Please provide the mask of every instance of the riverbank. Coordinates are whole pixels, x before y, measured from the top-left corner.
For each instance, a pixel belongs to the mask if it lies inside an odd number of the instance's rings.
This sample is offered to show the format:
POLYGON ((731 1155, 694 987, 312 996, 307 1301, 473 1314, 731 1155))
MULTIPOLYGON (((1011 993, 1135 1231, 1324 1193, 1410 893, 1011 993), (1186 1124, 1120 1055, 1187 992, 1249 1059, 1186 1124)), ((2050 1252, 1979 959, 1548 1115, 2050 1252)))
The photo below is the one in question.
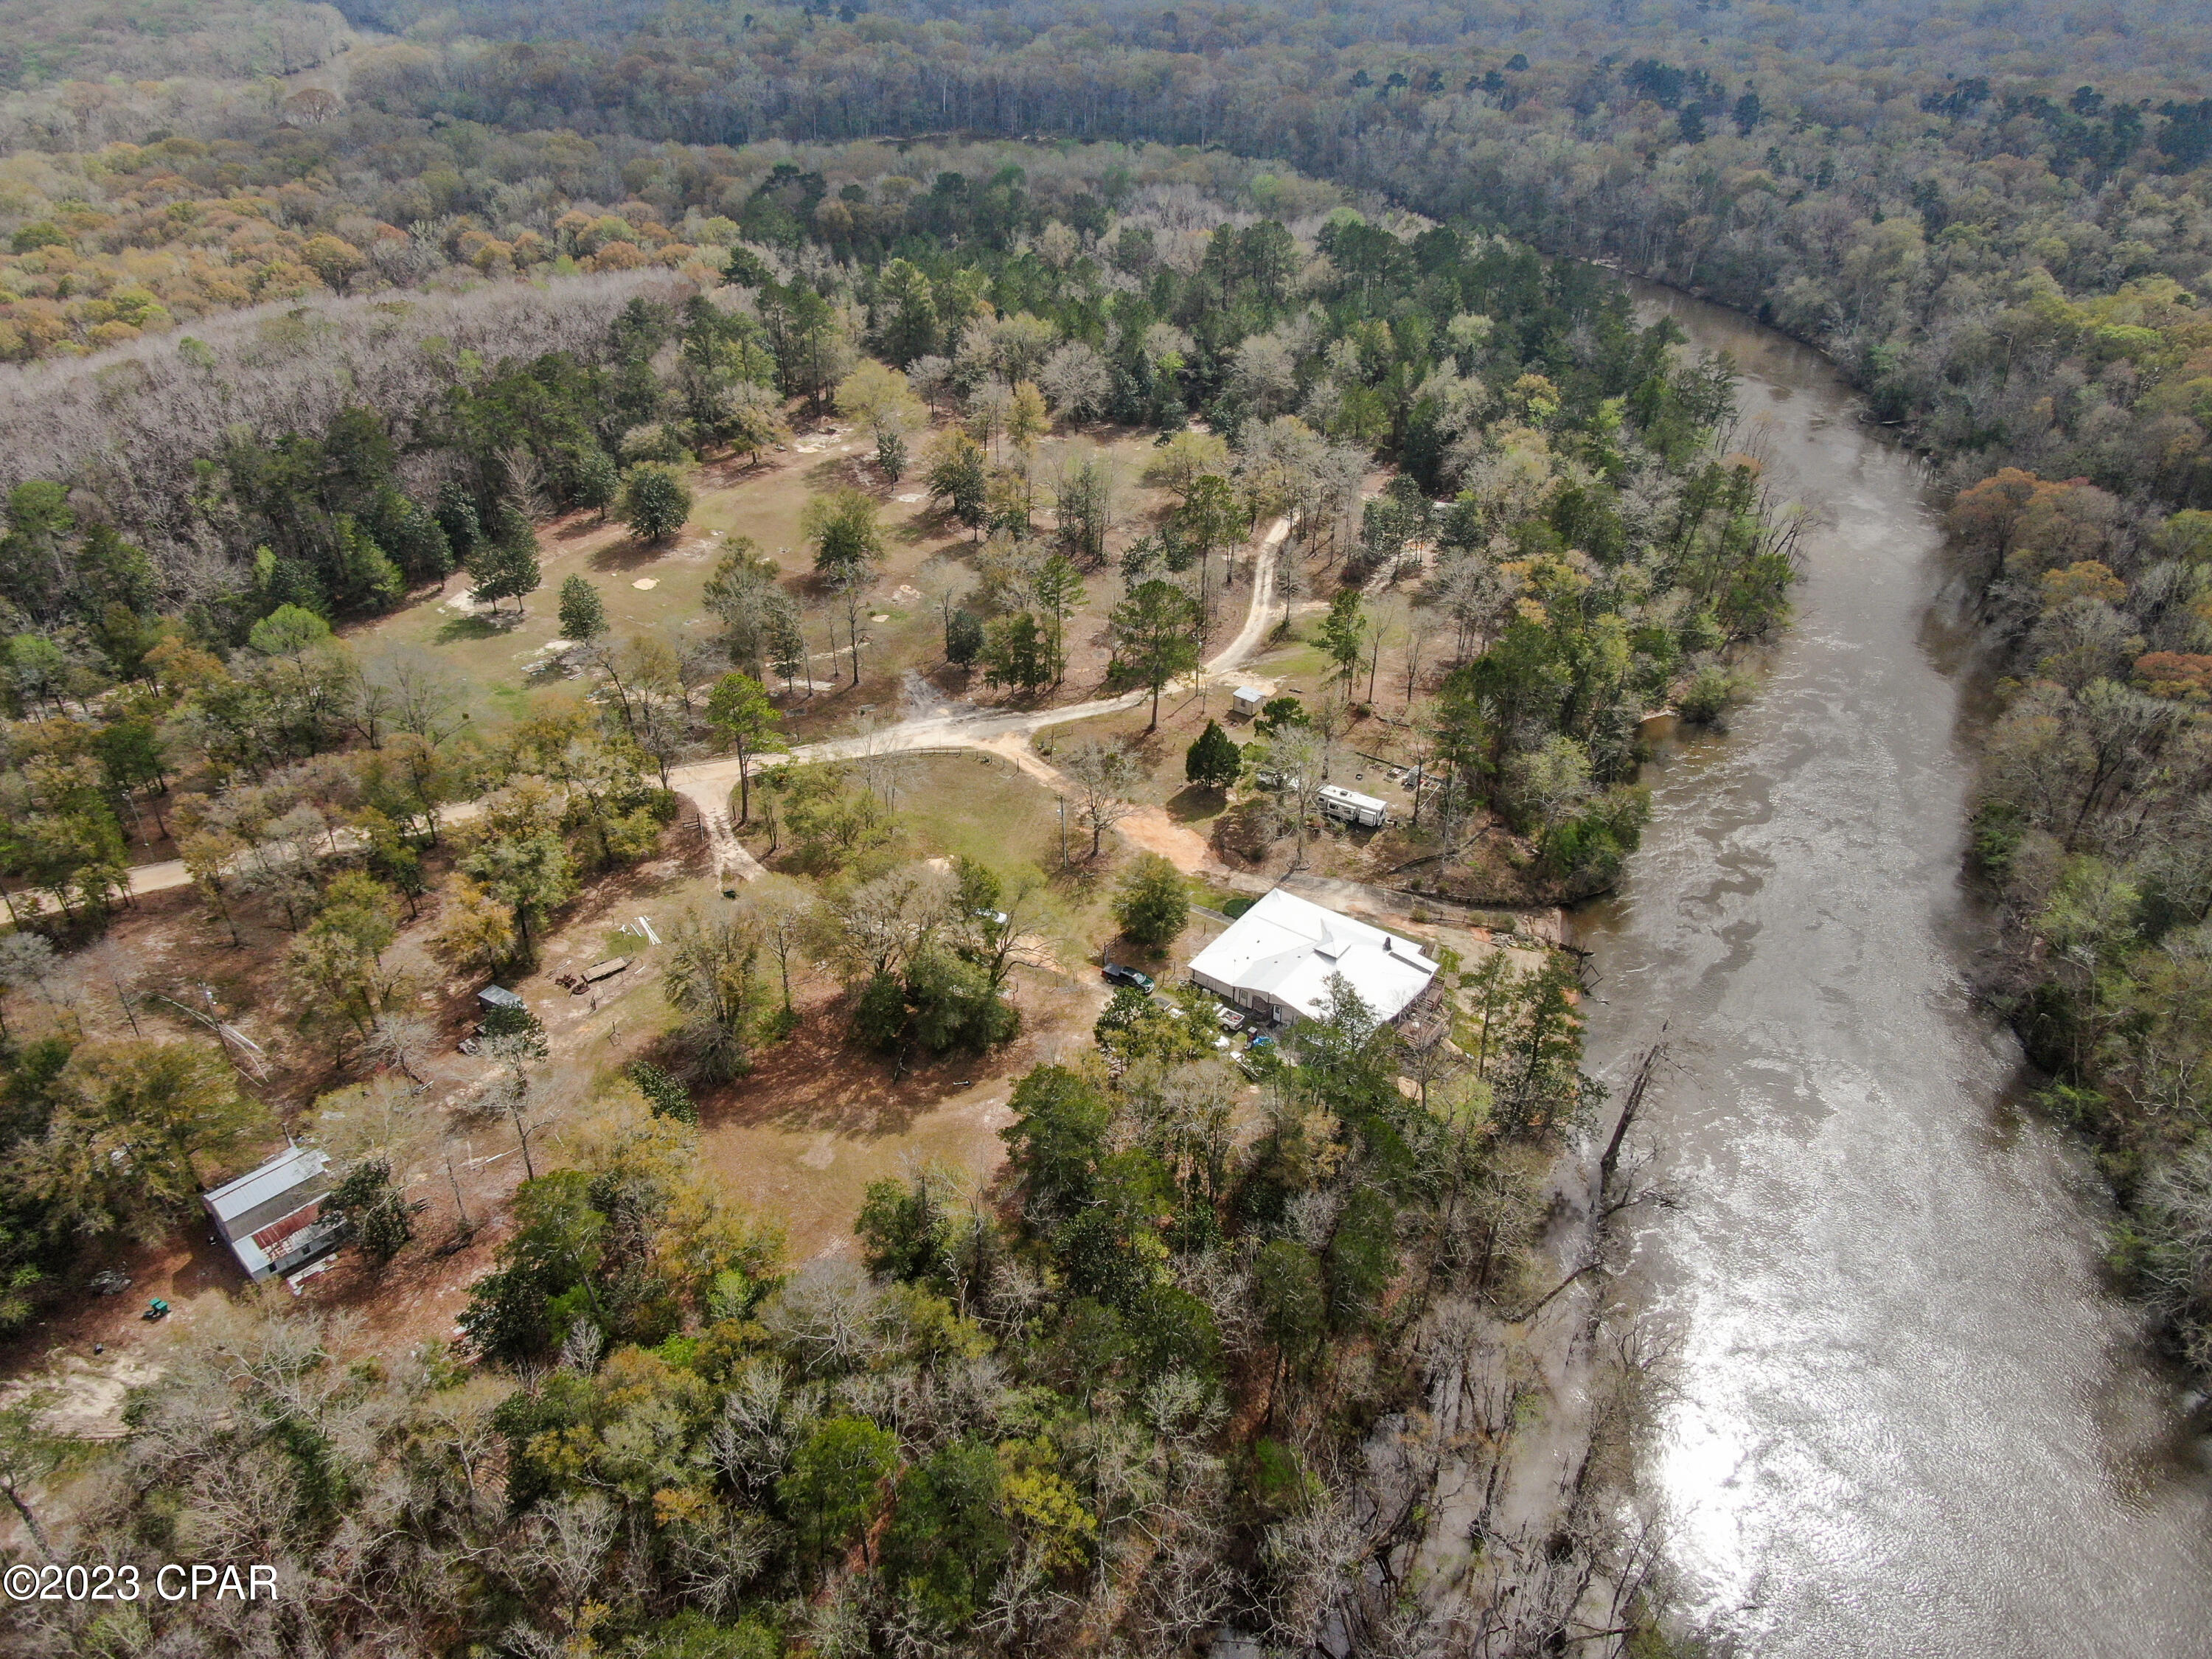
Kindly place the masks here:
POLYGON ((2212 1486, 2175 1387, 2144 1351, 2140 1319, 2104 1273, 2105 1196, 2076 1147, 2027 1107, 2019 1047, 1974 995, 1971 974, 1990 924, 1961 872, 1966 806, 1979 744, 1965 678, 1977 637, 1948 592, 1923 468, 1857 421, 1853 394, 1818 355, 1718 309, 1642 286, 1643 302, 1675 315, 1699 348, 1729 350, 1744 371, 1741 406, 1777 486, 1809 508, 1797 622, 1762 690, 1723 736, 1692 734, 1662 745, 1650 769, 1654 817, 1619 892, 1576 919, 1593 959, 1592 1066, 1617 1082, 1665 1027, 1673 1054, 1647 1109, 1656 1177, 1680 1203, 1638 1224, 1633 1271, 1655 1315, 1677 1332, 1679 1392, 1648 1446, 1650 1488, 1675 1517, 1669 1558, 1696 1621, 1723 1643, 1762 1654, 2194 1654, 2212 1618, 2212 1486))

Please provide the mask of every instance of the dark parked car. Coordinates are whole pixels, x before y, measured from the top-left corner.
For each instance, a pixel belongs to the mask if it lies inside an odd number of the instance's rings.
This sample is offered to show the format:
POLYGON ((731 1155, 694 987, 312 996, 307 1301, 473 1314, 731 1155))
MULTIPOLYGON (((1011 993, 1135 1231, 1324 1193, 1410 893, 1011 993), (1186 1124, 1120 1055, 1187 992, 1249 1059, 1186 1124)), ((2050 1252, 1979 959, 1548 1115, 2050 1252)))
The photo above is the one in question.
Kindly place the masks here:
POLYGON ((1155 989, 1155 981, 1152 976, 1128 966, 1107 963, 1103 966, 1103 976, 1109 983, 1136 988, 1149 995, 1155 989))

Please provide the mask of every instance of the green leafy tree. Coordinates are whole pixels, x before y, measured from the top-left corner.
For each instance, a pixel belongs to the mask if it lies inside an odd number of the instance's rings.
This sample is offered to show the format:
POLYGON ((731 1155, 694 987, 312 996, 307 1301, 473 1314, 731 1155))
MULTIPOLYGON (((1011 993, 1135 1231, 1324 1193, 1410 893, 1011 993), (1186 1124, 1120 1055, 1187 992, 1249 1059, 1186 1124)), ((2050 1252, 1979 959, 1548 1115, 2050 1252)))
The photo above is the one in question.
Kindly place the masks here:
POLYGON ((801 514, 801 532, 814 550, 815 570, 824 576, 852 576, 872 568, 884 557, 884 544, 876 502, 860 490, 842 489, 828 495, 810 498, 801 514))
POLYGON ((664 463, 647 461, 632 467, 625 476, 620 497, 619 517, 638 537, 650 544, 659 544, 679 531, 690 516, 693 503, 692 494, 672 469, 664 463))
POLYGON ((908 1180, 882 1179, 869 1183, 853 1231, 864 1243, 864 1257, 869 1271, 908 1283, 933 1279, 942 1266, 948 1245, 949 1221, 938 1180, 932 1171, 923 1170, 908 1180))
POLYGON ((1242 749, 1215 720, 1210 719, 1201 733, 1187 751, 1185 767, 1187 781, 1202 787, 1221 790, 1231 787, 1241 775, 1242 749))
POLYGON ((526 961, 534 954, 534 924, 550 912, 569 902, 577 890, 576 872, 568 850, 556 833, 542 830, 514 836, 495 836, 462 857, 458 867, 476 882, 489 898, 509 909, 520 951, 526 961))
POLYGON ((1107 1134, 1113 1116, 1110 1104, 1086 1076, 1064 1066, 1049 1064, 1036 1066, 1017 1084, 1009 1102, 1015 1121, 1000 1133, 1008 1148, 1008 1161, 1024 1188, 1026 1200, 1042 1218, 1065 1212, 1088 1203, 1095 1194, 1100 1168, 1108 1154, 1107 1134))
POLYGON ((621 494, 622 477, 619 465, 612 456, 597 444, 592 444, 579 451, 567 473, 568 495, 576 505, 591 508, 602 524, 621 494))
POLYGON ((989 475, 982 449, 963 431, 950 430, 936 447, 926 477, 930 494, 953 519, 978 533, 989 518, 989 475))
POLYGON ((839 412, 859 422, 875 441, 878 468, 895 484, 905 471, 908 462, 907 436, 927 423, 927 414, 912 392, 904 374, 870 360, 862 360, 837 387, 836 400, 839 412))
POLYGON ((501 1246, 496 1267, 471 1286, 469 1304, 456 1321, 471 1346, 487 1358, 514 1363, 532 1359, 554 1346, 565 1333, 567 1309, 556 1310, 556 1300, 571 1297, 605 1330, 608 1323, 594 1282, 606 1250, 607 1216, 592 1200, 592 1177, 582 1170, 563 1170, 527 1179, 515 1189, 514 1231, 501 1246))
POLYGON ((793 1453, 789 1472, 777 1485, 778 1501, 805 1537, 808 1559, 818 1563, 866 1533, 868 1524, 884 1504, 885 1482, 897 1464, 896 1437, 866 1419, 839 1415, 823 1422, 793 1453))
POLYGON ((980 1050, 1012 1038, 1018 1024, 1018 1013, 1000 994, 984 965, 951 950, 933 947, 918 953, 908 966, 906 994, 913 1006, 908 1030, 929 1051, 940 1054, 957 1047, 980 1050))
POLYGON ((248 632, 248 644, 255 650, 269 657, 293 657, 330 642, 334 636, 328 623, 320 614, 298 605, 282 605, 254 623, 248 632))
POLYGON ((194 1211, 216 1171, 235 1164, 272 1127, 264 1108, 240 1092, 235 1073, 221 1053, 199 1044, 143 1041, 79 1047, 55 1085, 52 1122, 43 1142, 27 1150, 21 1171, 27 1191, 53 1205, 59 1218, 88 1234, 124 1227, 152 1236, 194 1211))
POLYGON ((514 1052, 532 1060, 544 1060, 550 1052, 544 1024, 535 1012, 526 1007, 502 1006, 489 1008, 480 1024, 480 1036, 492 1042, 508 1044, 514 1052))
POLYGON ((1154 949, 1170 944, 1188 926, 1190 908, 1187 886, 1180 872, 1166 860, 1156 854, 1146 854, 1123 876, 1113 901, 1113 912, 1123 934, 1136 944, 1154 949))
POLYGON ((604 604, 597 588, 581 574, 572 574, 564 580, 559 593, 557 614, 561 636, 580 645, 589 645, 609 631, 604 604))
POLYGON ((787 751, 789 745, 780 732, 782 718, 763 686, 747 675, 734 672, 722 675, 708 695, 707 721, 736 752, 739 767, 740 823, 750 820, 750 762, 762 754, 787 751))
POLYGON ((988 1445, 963 1441, 944 1447, 908 1470, 897 1482, 895 1514, 883 1541, 883 1576, 946 1629, 957 1630, 972 1620, 995 1586, 1012 1552, 1014 1540, 1004 1512, 1001 1466, 997 1452, 988 1445))
POLYGON ((871 975, 854 1005, 853 1028, 854 1037, 867 1048, 887 1053, 896 1048, 906 1034, 909 1016, 905 989, 897 976, 887 971, 878 971, 871 975))
POLYGON ((394 895, 374 877, 363 871, 349 871, 334 878, 325 890, 318 914, 288 949, 285 959, 286 976, 298 992, 310 1016, 317 1019, 343 1016, 363 1038, 372 1034, 380 1018, 402 993, 403 977, 385 969, 384 957, 398 932, 398 904, 394 895))
POLYGON ((1325 1259, 1329 1323, 1340 1333, 1358 1330, 1376 1315, 1398 1263, 1398 1207, 1390 1196, 1378 1188, 1366 1185, 1352 1193, 1329 1240, 1325 1259))
POLYGON ((1052 661, 1048 637, 1033 614, 1024 611, 994 620, 987 629, 982 659, 987 684, 994 687, 1011 686, 1028 694, 1042 688, 1052 678, 1052 661))
POLYGON ((651 1110, 656 1115, 696 1126, 699 1110, 689 1090, 664 1068, 647 1060, 634 1060, 624 1066, 624 1073, 645 1097, 651 1110))
POLYGON ((342 1216, 351 1225, 354 1239, 372 1261, 380 1265, 388 1262, 413 1238, 412 1219, 404 1191, 393 1183, 389 1161, 375 1157, 363 1160, 350 1169, 325 1201, 325 1210, 342 1216))
POLYGON ((1319 1343, 1326 1328, 1328 1297, 1323 1278, 1310 1251, 1293 1240, 1279 1239, 1263 1246, 1254 1260, 1253 1285, 1263 1330, 1278 1352, 1277 1377, 1286 1369, 1300 1369, 1319 1343))

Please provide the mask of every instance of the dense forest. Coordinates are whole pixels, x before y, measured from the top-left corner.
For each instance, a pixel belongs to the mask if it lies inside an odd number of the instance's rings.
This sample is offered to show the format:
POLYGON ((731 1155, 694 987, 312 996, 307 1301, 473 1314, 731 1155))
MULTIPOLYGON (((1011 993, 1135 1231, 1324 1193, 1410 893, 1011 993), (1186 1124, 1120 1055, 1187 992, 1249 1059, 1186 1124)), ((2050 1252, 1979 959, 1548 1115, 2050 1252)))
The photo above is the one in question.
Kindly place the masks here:
MULTIPOLYGON (((361 1140, 430 1042, 392 941, 428 915, 447 974, 510 975, 592 884, 624 879, 677 842, 672 769, 720 751, 773 756, 823 656, 860 681, 886 536, 878 510, 901 487, 966 541, 939 658, 1014 697, 1055 690, 1085 586, 1111 595, 1103 690, 1163 691, 1211 647, 1279 518, 1284 622, 1312 600, 1333 689, 1189 773, 1249 789, 1260 842, 1295 835, 1352 720, 1377 708, 1382 607, 1398 605, 1418 822, 1445 849, 1496 823, 1547 896, 1602 890, 1637 844, 1637 728, 1648 711, 1717 721, 1747 692, 1747 651, 1789 621, 1792 530, 1732 442, 1733 378, 1638 322, 1606 264, 1735 305, 1820 347, 1932 457, 1962 584, 2006 657, 1974 827, 2005 949, 1990 993, 2124 1204, 2114 1256, 2194 1364, 2212 1366, 2212 1142, 2203 1128, 2212 830, 2212 104, 2203 30, 2179 6, 0 5, 0 1328, 31 1328, 108 1252, 191 1214, 279 1126, 354 1148, 343 1198, 363 1252, 425 1255, 406 1170, 438 1139, 361 1140), (735 471, 842 420, 866 440, 866 489, 810 496, 797 575, 739 534, 690 636, 612 627, 592 582, 572 578, 558 614, 580 686, 474 720, 471 690, 409 653, 346 638, 466 574, 472 599, 549 609, 547 526, 616 520, 654 548, 681 533, 708 468, 735 471), (275 992, 319 1070, 295 1099, 241 1086, 197 1030, 139 1030, 127 964, 100 941, 157 849, 183 861, 204 945, 273 939, 275 992), (1133 526, 1103 460, 1033 460, 1046 432, 1141 433, 1170 506, 1133 526)), ((1012 1091, 1006 1174, 991 1188, 933 1166, 870 1189, 859 1266, 787 1256, 700 1171, 693 1094, 745 1076, 795 1025, 793 961, 838 984, 855 1051, 895 1059, 1006 1050, 1038 873, 927 851, 871 778, 777 769, 732 804, 773 824, 779 874, 686 928, 661 982, 675 1022, 653 1060, 588 1079, 545 1160, 545 1032, 487 1023, 478 1122, 505 1126, 528 1167, 452 1341, 376 1352, 343 1322, 242 1305, 181 1341, 107 1457, 0 1411, 0 1475, 40 1549, 46 1526, 113 1559, 276 1559, 307 1591, 282 1609, 31 1620, 22 1651, 152 1653, 170 1629, 222 1652, 1181 1652, 1221 1629, 1283 1650, 1546 1651, 1609 1606, 1609 1638, 1662 1649, 1659 1589, 1620 1504, 1644 1361, 1625 1346, 1591 1381, 1599 1401, 1557 1533, 1478 1625, 1423 1632, 1403 1598, 1443 1360, 1470 1340, 1498 1361, 1466 1389, 1494 1486, 1504 1480, 1526 1370, 1504 1334, 1551 1291, 1540 1249, 1553 1160, 1593 1124, 1571 969, 1446 964, 1480 1012, 1449 1066, 1405 1051, 1350 994, 1257 1067, 1261 1121, 1231 1131, 1246 1079, 1219 1060, 1211 1003, 1119 993, 1079 1050, 1026 1070, 1012 1091)), ((1073 750, 1096 853, 1136 788, 1125 750, 1073 750)), ((1186 901, 1140 866, 1114 902, 1133 936, 1186 901)))
MULTIPOLYGON (((1394 1034, 1343 1002, 1273 1086, 1273 1126, 1249 1155, 1230 1141, 1236 1089, 1197 1021, 1110 1010, 1097 1056, 1030 1071, 1013 1091, 1011 1211, 934 1169, 872 1188, 858 1222, 867 1262, 783 1263, 772 1234, 732 1211, 699 1172, 685 1127, 620 1089, 566 1139, 574 1166, 527 1181, 515 1194, 515 1224, 460 1317, 479 1364, 434 1347, 397 1360, 364 1355, 320 1320, 252 1306, 198 1334, 132 1407, 132 1435, 81 1497, 71 1536, 82 1553, 131 1562, 169 1551, 280 1563, 294 1593, 278 1607, 196 1613, 201 1638, 224 1650, 672 1654, 761 1659, 785 1651, 1041 1651, 1108 1628, 1141 1651, 1176 1653, 1224 1621, 1295 1644, 1343 1593, 1346 1565, 1419 1526, 1413 1505, 1376 1516, 1395 1470, 1364 1467, 1343 1432, 1418 1385, 1425 1347, 1468 1325, 1480 1303, 1528 1297, 1524 1246, 1540 1212, 1541 1148, 1583 1108, 1571 1011, 1553 985, 1501 1030, 1491 1069, 1425 1104, 1400 1092, 1394 1034)), ((17 1651, 149 1651, 145 1610, 62 1607, 18 1626, 17 1651)), ((1602 1516, 1584 1512, 1558 1582, 1493 1634, 1523 1641, 1566 1613, 1605 1547, 1602 1516)), ((1367 1592, 1349 1617, 1389 1626, 1388 1592, 1367 1592)), ((1605 1455, 1618 1459, 1630 1416, 1618 1416, 1605 1455)), ((1502 1432, 1519 1389, 1491 1405, 1502 1432)))

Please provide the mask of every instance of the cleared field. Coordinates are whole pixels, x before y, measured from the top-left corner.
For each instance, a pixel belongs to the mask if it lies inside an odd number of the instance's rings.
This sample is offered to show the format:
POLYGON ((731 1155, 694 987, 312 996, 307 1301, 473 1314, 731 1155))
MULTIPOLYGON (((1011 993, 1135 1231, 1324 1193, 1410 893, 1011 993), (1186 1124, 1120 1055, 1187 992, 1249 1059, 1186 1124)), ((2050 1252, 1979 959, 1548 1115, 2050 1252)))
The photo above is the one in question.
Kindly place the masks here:
MULTIPOLYGON (((427 651, 466 684, 483 718, 501 722, 520 714, 531 691, 562 683, 556 604, 561 582, 580 573, 599 590, 615 640, 637 635, 712 641, 719 623, 704 608, 703 589, 730 538, 742 536, 780 566, 782 585, 802 605, 816 689, 777 695, 793 736, 806 739, 833 736, 901 705, 910 670, 930 673, 980 697, 997 696, 943 664, 941 618, 927 590, 933 561, 971 563, 977 544, 967 531, 933 512, 915 475, 890 488, 866 461, 872 447, 833 422, 804 432, 757 466, 717 459, 693 469, 694 509, 684 530, 661 544, 641 544, 624 526, 577 512, 538 526, 543 584, 518 611, 511 601, 489 614, 469 603, 470 578, 462 571, 392 614, 346 630, 347 640, 364 658, 396 647, 427 651), (842 616, 833 623, 830 598, 817 583, 799 522, 808 499, 842 488, 861 488, 878 501, 886 547, 862 626, 861 680, 854 685, 842 616)), ((1145 434, 1104 428, 1042 439, 1030 464, 1037 485, 1039 529, 1049 531, 1051 483, 1068 454, 1083 450, 1109 456, 1118 477, 1116 549, 1146 529, 1167 496, 1138 483, 1152 441, 1145 434)), ((1121 591, 1111 568, 1085 573, 1088 601, 1068 624, 1069 673, 1052 700, 1075 700, 1094 688, 1105 661, 1104 617, 1121 591)))

